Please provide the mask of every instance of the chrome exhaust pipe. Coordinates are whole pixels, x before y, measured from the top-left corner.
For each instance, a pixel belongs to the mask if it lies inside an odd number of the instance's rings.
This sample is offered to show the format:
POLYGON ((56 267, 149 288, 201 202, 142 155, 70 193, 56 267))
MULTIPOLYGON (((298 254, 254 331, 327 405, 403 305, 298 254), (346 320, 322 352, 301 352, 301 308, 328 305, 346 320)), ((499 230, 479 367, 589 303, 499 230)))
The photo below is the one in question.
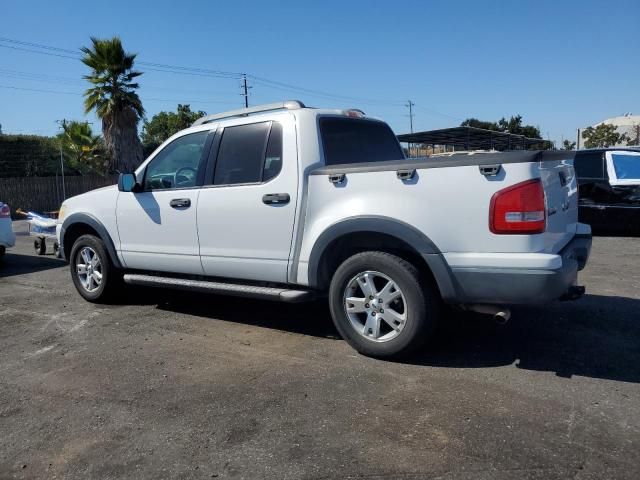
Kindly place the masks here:
POLYGON ((511 313, 509 309, 502 309, 502 310, 493 315, 494 320, 497 323, 501 325, 505 325, 509 321, 511 317, 511 313))
POLYGON ((481 305, 473 304, 471 305, 465 305, 464 308, 466 310, 488 315, 491 315, 496 323, 503 325, 509 321, 511 317, 511 313, 509 309, 503 307, 492 305, 481 305))

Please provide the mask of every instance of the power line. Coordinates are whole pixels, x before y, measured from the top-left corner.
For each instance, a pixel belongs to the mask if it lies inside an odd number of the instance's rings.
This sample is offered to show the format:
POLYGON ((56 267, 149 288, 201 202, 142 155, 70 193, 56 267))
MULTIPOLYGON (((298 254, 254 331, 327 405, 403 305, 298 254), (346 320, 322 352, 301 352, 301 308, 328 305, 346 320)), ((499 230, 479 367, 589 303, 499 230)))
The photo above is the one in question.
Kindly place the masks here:
MULTIPOLYGON (((337 94, 298 86, 254 75, 197 67, 190 67, 138 60, 137 64, 145 67, 145 70, 166 73, 218 78, 239 79, 243 81, 243 90, 245 79, 251 79, 253 83, 267 88, 336 101, 348 101, 362 104, 397 107, 405 106, 402 102, 396 101, 365 98, 337 94)), ((78 51, 32 42, 28 42, 0 36, 0 47, 70 59, 81 60, 82 56, 78 51)), ((431 109, 413 104, 427 113, 460 121, 460 118, 431 109)), ((248 106, 248 91, 243 92, 245 106, 248 106)))
POLYGON ((458 121, 463 121, 464 119, 434 110, 430 108, 424 107, 419 105, 415 105, 415 107, 433 115, 444 117, 458 121))
POLYGON ((376 104, 394 106, 402 106, 401 102, 382 100, 364 98, 351 96, 331 94, 327 92, 301 87, 253 75, 248 75, 257 83, 272 88, 300 93, 337 100, 345 101, 353 101, 363 103, 376 104))
MULTIPOLYGON (((177 73, 201 76, 212 76, 222 78, 244 79, 250 77, 260 83, 271 88, 278 87, 289 91, 308 94, 332 99, 352 101, 373 104, 384 104, 392 106, 401 106, 400 102, 388 101, 383 101, 375 99, 368 99, 342 95, 338 95, 288 84, 253 75, 249 75, 241 73, 216 70, 198 67, 189 67, 137 60, 137 65, 145 66, 148 70, 169 73, 177 73)), ((4 45, 0 43, 0 47, 3 47, 71 59, 81 59, 82 55, 76 51, 33 42, 28 42, 0 36, 0 42, 8 43, 13 45, 4 45), (41 49, 46 51, 39 51, 33 49, 41 49)))
MULTIPOLYGON (((0 68, 0 77, 5 77, 15 79, 20 79, 41 82, 65 84, 66 85, 80 85, 84 83, 80 77, 76 78, 50 75, 46 74, 7 69, 0 68)), ((144 81, 142 87, 145 92, 150 91, 155 91, 184 92, 184 89, 169 88, 165 87, 160 87, 153 85, 149 85, 144 81)), ((200 93, 206 95, 212 93, 211 90, 195 90, 189 89, 189 93, 200 93)), ((231 95, 231 92, 215 92, 220 94, 231 95)))
MULTIPOLYGON (((11 45, 0 45, 2 47, 60 57, 74 59, 82 59, 82 54, 77 51, 36 43, 17 40, 4 37, 0 37, 0 42, 13 44, 11 45), (40 49, 46 51, 33 50, 40 49)), ((138 60, 136 64, 145 66, 150 70, 161 71, 171 73, 178 73, 180 72, 194 74, 198 74, 202 76, 212 76, 226 78, 241 78, 242 74, 237 72, 231 72, 195 67, 189 67, 153 62, 149 62, 138 60)))
POLYGON ((78 60, 82 57, 76 56, 74 56, 58 54, 50 52, 46 52, 30 49, 19 47, 8 45, 6 45, 0 44, 0 47, 7 48, 15 50, 25 51, 33 53, 38 53, 53 56, 64 58, 74 59, 78 60))
POLYGON ((0 85, 0 88, 4 88, 8 89, 28 91, 48 93, 65 94, 69 95, 82 96, 82 94, 75 92, 66 92, 53 90, 41 89, 28 88, 24 87, 20 87, 5 85, 0 85))
MULTIPOLYGON (((196 100, 180 99, 172 99, 148 97, 144 96, 144 101, 152 101, 175 102, 187 104, 207 103, 216 104, 222 104, 233 105, 237 102, 212 100, 204 100, 200 99, 196 100)), ((0 85, 0 88, 3 88, 15 90, 29 91, 33 92, 61 94, 79 96, 83 96, 83 94, 75 92, 70 92, 46 89, 41 89, 22 87, 18 87, 10 85, 0 85)))

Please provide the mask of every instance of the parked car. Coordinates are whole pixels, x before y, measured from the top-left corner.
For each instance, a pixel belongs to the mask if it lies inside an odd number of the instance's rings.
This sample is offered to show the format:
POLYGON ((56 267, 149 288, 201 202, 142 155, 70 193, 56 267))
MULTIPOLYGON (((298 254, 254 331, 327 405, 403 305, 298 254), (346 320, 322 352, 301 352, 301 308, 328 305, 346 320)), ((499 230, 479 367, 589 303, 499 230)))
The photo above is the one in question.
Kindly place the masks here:
POLYGON ((608 149, 594 149, 577 151, 574 160, 574 164, 579 186, 579 220, 590 225, 594 231, 599 233, 640 234, 640 149, 630 149, 610 148, 608 149))
POLYGON ((0 201, 0 263, 3 259, 7 248, 15 246, 15 235, 12 228, 12 222, 10 212, 10 206, 0 201))
POLYGON ((591 244, 590 227, 578 223, 577 187, 570 152, 519 152, 456 156, 439 159, 405 159, 400 145, 389 126, 358 111, 310 109, 295 100, 204 117, 166 141, 134 173, 121 175, 118 184, 66 200, 61 208, 58 238, 63 256, 70 260, 72 280, 81 297, 97 303, 116 293, 121 280, 127 284, 175 288, 294 302, 327 295, 334 323, 344 338, 359 352, 380 357, 409 353, 428 339, 441 315, 441 302, 508 318, 509 304, 534 304, 579 296, 585 289, 576 286, 577 273, 587 262, 591 244))

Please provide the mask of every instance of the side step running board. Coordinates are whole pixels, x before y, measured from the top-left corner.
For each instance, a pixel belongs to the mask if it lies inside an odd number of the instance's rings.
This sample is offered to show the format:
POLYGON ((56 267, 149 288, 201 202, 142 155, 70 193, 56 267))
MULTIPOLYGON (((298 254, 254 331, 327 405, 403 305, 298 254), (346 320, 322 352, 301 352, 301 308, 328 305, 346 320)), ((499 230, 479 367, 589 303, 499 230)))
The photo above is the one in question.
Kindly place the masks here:
POLYGON ((194 291, 234 296, 249 297, 293 303, 311 300, 314 298, 314 292, 307 290, 301 290, 289 289, 282 287, 269 287, 224 283, 202 280, 195 280, 139 274, 124 274, 124 283, 150 287, 160 287, 191 291, 194 291))

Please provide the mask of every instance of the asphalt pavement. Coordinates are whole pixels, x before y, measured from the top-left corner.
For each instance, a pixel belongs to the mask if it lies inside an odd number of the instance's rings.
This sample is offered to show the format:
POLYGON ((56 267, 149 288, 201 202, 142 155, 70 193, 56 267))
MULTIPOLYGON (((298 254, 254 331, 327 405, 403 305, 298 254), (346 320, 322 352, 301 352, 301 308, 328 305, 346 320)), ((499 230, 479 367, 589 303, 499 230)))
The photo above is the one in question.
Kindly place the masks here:
POLYGON ((591 260, 579 279, 589 293, 579 301, 513 309, 512 321, 503 327, 477 314, 452 314, 429 347, 409 362, 387 362, 359 356, 337 335, 325 304, 290 305, 218 296, 131 289, 123 302, 109 306, 86 303, 73 289, 67 265, 51 256, 35 256, 30 238, 21 234, 0 268, 0 478, 92 478, 367 479, 639 479, 640 470, 640 238, 595 238, 591 260))

